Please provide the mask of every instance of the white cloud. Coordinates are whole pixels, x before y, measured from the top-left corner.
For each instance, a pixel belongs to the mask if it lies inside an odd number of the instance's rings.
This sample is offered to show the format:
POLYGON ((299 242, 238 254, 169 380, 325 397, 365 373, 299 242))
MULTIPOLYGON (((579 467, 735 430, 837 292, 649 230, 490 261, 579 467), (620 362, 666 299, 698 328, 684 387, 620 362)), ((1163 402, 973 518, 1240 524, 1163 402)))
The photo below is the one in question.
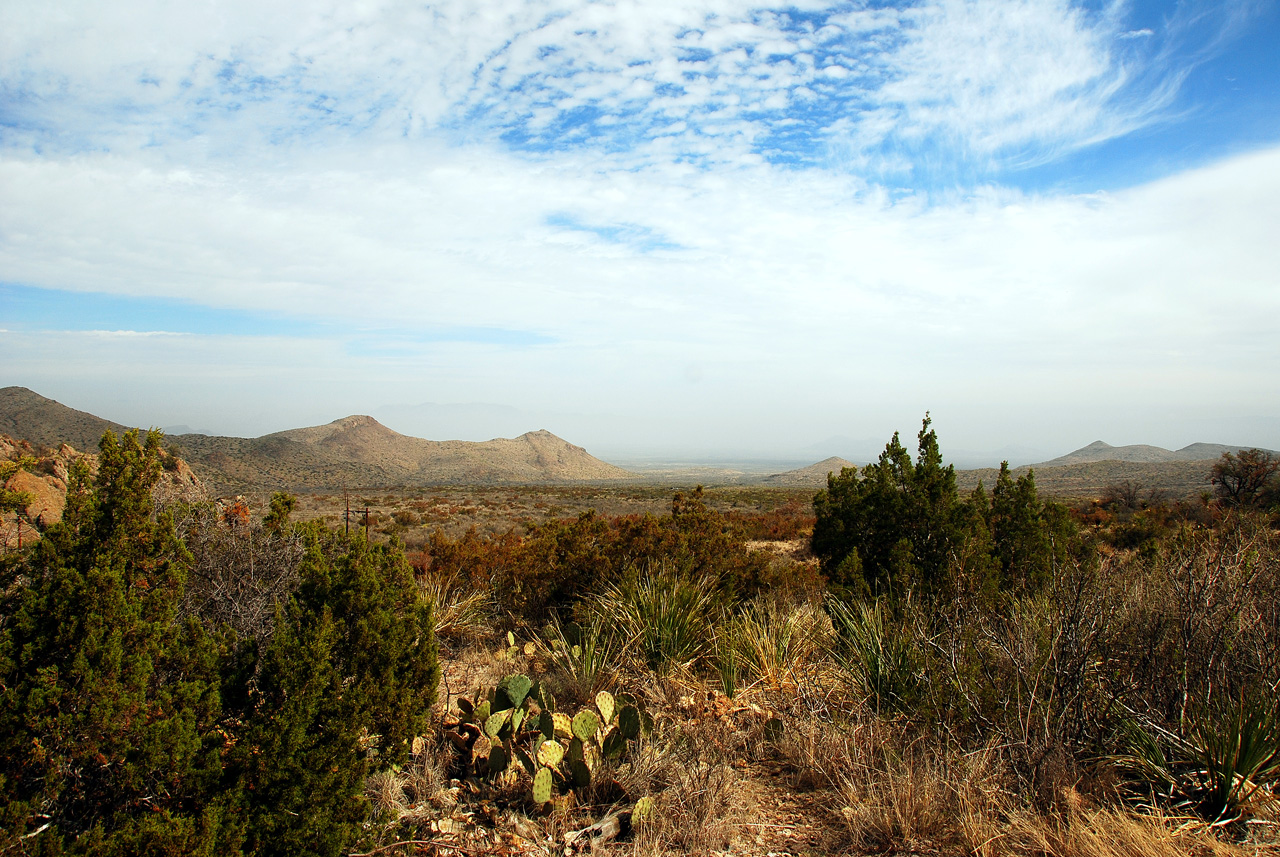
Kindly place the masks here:
MULTIPOLYGON (((1147 378, 1144 388, 1124 389, 1125 402, 1210 401, 1227 388, 1280 390, 1267 368, 1280 363, 1280 346, 1266 333, 1280 313, 1269 224, 1280 218, 1280 149, 1115 194, 1040 199, 994 189, 943 207, 897 202, 832 175, 784 173, 763 167, 726 176, 653 170, 636 173, 581 175, 573 161, 537 167, 495 154, 438 154, 429 167, 411 168, 413 153, 361 171, 350 166, 283 174, 166 173, 111 156, 1 162, 0 264, 13 280, 34 285, 182 296, 199 303, 334 320, 338 330, 325 345, 383 379, 365 409, 404 398, 413 378, 429 379, 434 402, 483 400, 572 410, 585 393, 602 409, 682 410, 709 427, 742 415, 765 388, 810 405, 833 396, 916 411, 978 385, 1055 410, 1055 396, 1110 398, 1125 367, 1147 378), (431 329, 479 326, 533 331, 553 341, 519 348, 436 341, 431 329), (618 225, 678 239, 678 249, 650 250, 606 235, 618 225), (562 212, 603 234, 553 224, 562 212)), ((256 345, 267 364, 302 374, 306 363, 284 346, 256 345)), ((749 420, 761 425, 784 418, 764 405, 749 420)), ((188 353, 192 345, 166 342, 165 353, 188 353)), ((15 358, 11 372, 32 362, 15 358)))
POLYGON ((1171 94, 1131 73, 1129 58, 1112 48, 1127 35, 1115 1, 1089 14, 1063 0, 936 0, 902 9, 850 10, 813 1, 778 9, 727 1, 617 3, 444 0, 425 7, 396 2, 310 6, 301 16, 293 3, 175 5, 162 3, 9 5, 0 11, 0 75, 10 88, 21 130, 45 146, 132 148, 160 143, 243 157, 264 144, 447 135, 450 140, 506 140, 534 150, 588 147, 622 166, 657 163, 675 153, 712 163, 749 163, 762 146, 774 157, 822 161, 830 152, 804 141, 824 136, 838 149, 851 147, 886 169, 896 162, 875 152, 887 140, 912 147, 929 143, 949 158, 1033 157, 1119 134, 1151 119, 1171 94), (774 132, 798 121, 809 133, 781 139, 774 132))
MULTIPOLYGON (((1137 40, 1118 3, 1088 13, 1061 0, 946 0, 871 10, 806 2, 782 11, 722 0, 621 0, 615 3, 448 0, 427 6, 393 2, 315 6, 300 17, 294 3, 0 5, 0 75, 12 120, 0 141, 0 270, 8 283, 183 300, 195 305, 318 322, 314 332, 287 337, 34 335, 7 323, 0 345, 6 379, 64 398, 72 386, 117 399, 124 378, 158 371, 166 383, 148 402, 240 401, 149 419, 255 433, 401 402, 489 400, 527 409, 612 413, 612 439, 739 432, 769 442, 838 433, 839 425, 813 428, 815 418, 908 429, 929 406, 973 447, 993 420, 1013 425, 1001 438, 1047 430, 1064 443, 1101 409, 1124 414, 1125 425, 1167 428, 1226 397, 1277 402, 1276 260, 1268 227, 1280 219, 1280 149, 1111 194, 1036 196, 982 184, 985 164, 1036 162, 1151 122, 1179 91, 1165 33, 1137 40), (980 179, 947 196, 908 181, 912 170, 974 166, 980 179), (273 390, 235 398, 266 366, 273 367, 273 390)), ((1276 446, 1274 405, 1224 415, 1273 434, 1250 441, 1276 446)), ((1144 437, 1134 441, 1180 443, 1226 436, 1144 437)))

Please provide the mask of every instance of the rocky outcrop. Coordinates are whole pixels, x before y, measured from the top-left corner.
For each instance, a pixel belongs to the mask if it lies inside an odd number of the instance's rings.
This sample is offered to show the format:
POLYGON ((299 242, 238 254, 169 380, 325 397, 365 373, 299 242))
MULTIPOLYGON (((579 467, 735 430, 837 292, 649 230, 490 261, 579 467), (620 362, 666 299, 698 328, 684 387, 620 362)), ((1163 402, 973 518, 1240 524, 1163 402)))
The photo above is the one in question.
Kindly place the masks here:
MULTIPOLYGON (((29 442, 0 435, 0 460, 9 461, 25 459, 31 463, 11 476, 4 484, 5 489, 26 495, 28 499, 23 508, 0 515, 0 542, 7 547, 15 547, 37 537, 39 532, 61 520, 66 504, 69 469, 76 459, 85 459, 91 473, 96 473, 98 456, 90 453, 83 453, 64 443, 55 450, 36 446, 29 442)), ((164 469, 154 492, 158 502, 201 499, 206 495, 202 483, 187 463, 179 458, 166 456, 164 469)))

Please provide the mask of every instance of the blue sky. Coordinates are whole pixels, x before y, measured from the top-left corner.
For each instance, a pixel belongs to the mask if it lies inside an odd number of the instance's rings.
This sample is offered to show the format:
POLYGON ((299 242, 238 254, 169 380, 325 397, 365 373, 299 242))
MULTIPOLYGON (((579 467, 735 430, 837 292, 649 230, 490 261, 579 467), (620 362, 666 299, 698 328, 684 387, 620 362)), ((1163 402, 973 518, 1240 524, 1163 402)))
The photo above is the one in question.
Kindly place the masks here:
POLYGON ((1280 241, 1280 7, 1270 2, 1083 2, 1015 0, 753 4, 723 0, 602 2, 281 3, 124 3, 5 4, 0 21, 0 384, 17 384, 124 423, 189 425, 247 436, 369 412, 408 434, 479 439, 545 427, 600 454, 860 456, 931 410, 945 449, 973 461, 1064 452, 1094 440, 1171 446, 1206 440, 1280 447, 1280 241))

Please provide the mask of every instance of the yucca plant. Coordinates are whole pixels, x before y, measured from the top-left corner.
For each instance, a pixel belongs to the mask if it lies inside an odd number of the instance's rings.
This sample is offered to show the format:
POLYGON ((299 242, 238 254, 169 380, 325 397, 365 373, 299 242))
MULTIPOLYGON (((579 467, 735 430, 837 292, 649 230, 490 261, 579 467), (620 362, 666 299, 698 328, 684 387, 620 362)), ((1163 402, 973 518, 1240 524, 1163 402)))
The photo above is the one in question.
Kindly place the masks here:
POLYGON ((717 633, 715 647, 715 661, 716 669, 720 679, 722 691, 726 697, 732 698, 736 697, 741 666, 732 632, 726 633, 717 633))
POLYGON ((537 648, 547 662, 549 670, 558 676, 577 698, 592 697, 612 684, 624 656, 626 639, 617 627, 598 614, 588 614, 582 623, 565 624, 556 616, 544 629, 537 648))
POLYGON ((839 599, 829 598, 826 606, 837 635, 832 654, 837 664, 859 683, 877 711, 906 711, 920 691, 921 680, 916 660, 916 653, 910 642, 900 630, 888 627, 884 609, 880 601, 868 602, 859 601, 851 605, 839 599))
POLYGON ((1130 779, 1130 790, 1183 811, 1192 811, 1214 824, 1228 824, 1258 809, 1264 798, 1274 801, 1274 790, 1280 783, 1280 723, 1274 703, 1258 699, 1238 700, 1201 709, 1190 716, 1185 738, 1156 727, 1145 727, 1133 720, 1124 724, 1121 739, 1125 751, 1111 758, 1130 779))
POLYGON ((808 603, 792 606, 767 601, 755 603, 721 627, 717 635, 717 648, 721 662, 731 657, 736 672, 752 686, 758 685, 772 689, 794 686, 796 667, 810 660, 822 648, 827 620, 818 607, 808 603))
POLYGON ((1259 793, 1268 794, 1280 778, 1280 723, 1273 703, 1256 698, 1232 702, 1196 718, 1191 730, 1191 742, 1197 751, 1199 764, 1192 774, 1201 815, 1214 821, 1233 820, 1249 808, 1259 793))
POLYGON ((445 641, 470 642, 482 639, 492 634, 493 620, 493 603, 487 592, 471 586, 454 576, 440 576, 426 575, 419 578, 418 586, 421 596, 433 604, 437 638, 445 641))
POLYGON ((628 577, 621 582, 610 585, 594 603, 594 614, 621 631, 628 644, 650 670, 663 674, 691 664, 709 653, 714 642, 715 625, 718 612, 714 582, 687 577, 664 565, 628 577))

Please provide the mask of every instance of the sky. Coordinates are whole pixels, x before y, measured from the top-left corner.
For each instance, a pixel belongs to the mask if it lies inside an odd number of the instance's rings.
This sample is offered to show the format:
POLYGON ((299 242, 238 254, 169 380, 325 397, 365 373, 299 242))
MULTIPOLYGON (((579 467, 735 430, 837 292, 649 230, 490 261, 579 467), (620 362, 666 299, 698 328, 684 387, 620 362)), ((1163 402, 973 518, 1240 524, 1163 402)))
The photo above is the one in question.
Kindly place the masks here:
POLYGON ((440 2, 15 2, 0 4, 0 386, 18 385, 114 421, 249 437, 364 413, 407 435, 480 440, 544 428, 607 459, 870 458, 895 430, 912 439, 928 411, 946 456, 964 464, 1043 460, 1098 440, 1177 447, 1200 441, 1280 448, 1280 5, 1268 0, 1077 2, 1058 0, 935 0, 762 5, 726 0, 444 0, 440 2))

